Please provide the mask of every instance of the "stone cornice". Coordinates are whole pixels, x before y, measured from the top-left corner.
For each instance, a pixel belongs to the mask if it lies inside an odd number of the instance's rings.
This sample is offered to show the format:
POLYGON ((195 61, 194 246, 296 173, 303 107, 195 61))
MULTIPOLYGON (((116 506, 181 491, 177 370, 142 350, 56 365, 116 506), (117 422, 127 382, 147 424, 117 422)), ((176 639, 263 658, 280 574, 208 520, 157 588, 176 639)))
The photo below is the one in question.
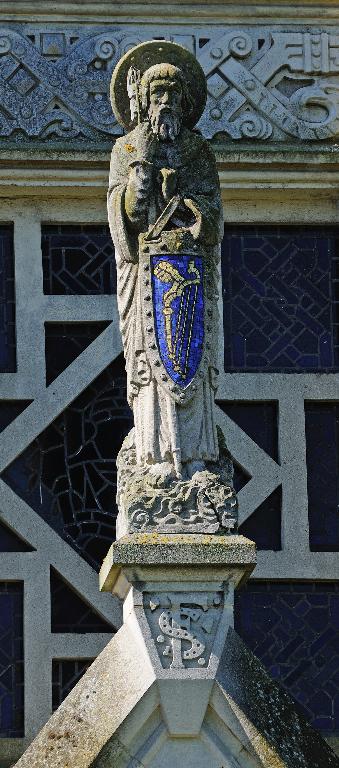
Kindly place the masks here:
POLYGON ((106 24, 133 22, 157 23, 161 21, 181 24, 200 25, 204 23, 258 24, 263 23, 288 23, 292 25, 301 23, 324 24, 337 23, 339 18, 339 8, 337 0, 329 0, 325 3, 318 0, 292 3, 287 0, 272 3, 250 0, 240 5, 226 0, 216 0, 212 3, 193 0, 183 3, 178 0, 173 0, 170 4, 164 0, 144 3, 127 0, 123 3, 112 0, 70 0, 70 2, 51 0, 35 0, 33 12, 31 3, 26 0, 0 0, 0 22, 31 22, 34 15, 34 22, 73 23, 108 23, 106 24))
MULTIPOLYGON (((261 195, 278 193, 281 200, 291 194, 312 197, 329 197, 339 198, 339 154, 336 146, 309 151, 293 148, 281 150, 273 147, 257 150, 251 148, 216 148, 216 154, 220 179, 224 200, 239 198, 260 192, 261 195)), ((47 193, 52 196, 73 197, 98 197, 105 202, 110 156, 109 149, 100 151, 86 152, 70 152, 58 150, 51 151, 47 148, 30 152, 28 157, 26 151, 0 149, 0 197, 36 197, 47 193)))

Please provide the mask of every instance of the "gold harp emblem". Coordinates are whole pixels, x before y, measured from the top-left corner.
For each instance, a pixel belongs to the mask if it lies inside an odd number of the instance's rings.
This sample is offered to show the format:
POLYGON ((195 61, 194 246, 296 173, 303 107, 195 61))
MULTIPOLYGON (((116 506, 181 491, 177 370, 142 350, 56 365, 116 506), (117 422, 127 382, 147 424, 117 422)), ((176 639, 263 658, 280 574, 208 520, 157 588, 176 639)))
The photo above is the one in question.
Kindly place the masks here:
POLYGON ((185 377, 187 373, 197 297, 198 287, 201 281, 200 273, 193 260, 188 263, 188 273, 194 276, 191 278, 187 278, 181 274, 175 266, 168 261, 162 261, 157 263, 154 268, 154 276, 163 283, 170 283, 170 288, 163 293, 163 306, 162 310, 164 318, 166 343, 169 357, 173 365, 174 370, 180 375, 185 377), (181 297, 175 328, 173 326, 173 302, 177 297, 181 297), (185 354, 183 356, 183 346, 187 335, 187 345, 185 354))

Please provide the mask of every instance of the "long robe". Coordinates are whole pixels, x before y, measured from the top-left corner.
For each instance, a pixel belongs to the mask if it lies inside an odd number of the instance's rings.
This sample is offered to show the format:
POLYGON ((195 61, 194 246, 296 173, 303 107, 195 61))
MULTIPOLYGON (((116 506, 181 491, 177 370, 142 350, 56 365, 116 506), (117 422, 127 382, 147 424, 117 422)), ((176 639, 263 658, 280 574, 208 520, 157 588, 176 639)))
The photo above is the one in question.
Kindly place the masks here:
POLYGON ((151 132, 149 124, 145 122, 117 141, 112 152, 108 196, 108 216, 115 249, 117 272, 117 296, 127 373, 128 399, 134 413, 136 450, 138 464, 173 460, 175 456, 182 462, 201 460, 218 460, 218 448, 214 417, 215 380, 219 323, 216 298, 210 324, 210 342, 209 363, 205 378, 199 381, 195 395, 188 404, 179 405, 155 379, 148 361, 144 330, 145 319, 142 313, 140 297, 138 251, 138 228, 131 226, 125 211, 125 194, 131 161, 147 160, 153 164, 155 184, 148 210, 147 225, 153 224, 165 206, 158 174, 162 168, 173 168, 177 173, 177 193, 192 202, 199 213, 194 229, 197 240, 208 251, 215 298, 217 294, 219 277, 218 268, 223 221, 219 182, 214 156, 206 141, 198 134, 183 128, 174 142, 161 142, 151 132))

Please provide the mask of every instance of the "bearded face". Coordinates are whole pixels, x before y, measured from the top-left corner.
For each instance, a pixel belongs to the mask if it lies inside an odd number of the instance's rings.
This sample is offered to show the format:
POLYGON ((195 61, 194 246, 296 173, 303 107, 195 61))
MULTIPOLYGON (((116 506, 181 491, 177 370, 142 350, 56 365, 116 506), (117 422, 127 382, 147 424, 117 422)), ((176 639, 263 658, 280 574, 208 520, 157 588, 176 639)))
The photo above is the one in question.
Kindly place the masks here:
POLYGON ((165 79, 155 80, 150 83, 148 115, 153 133, 162 141, 174 141, 181 129, 182 121, 182 91, 181 84, 177 80, 165 79))

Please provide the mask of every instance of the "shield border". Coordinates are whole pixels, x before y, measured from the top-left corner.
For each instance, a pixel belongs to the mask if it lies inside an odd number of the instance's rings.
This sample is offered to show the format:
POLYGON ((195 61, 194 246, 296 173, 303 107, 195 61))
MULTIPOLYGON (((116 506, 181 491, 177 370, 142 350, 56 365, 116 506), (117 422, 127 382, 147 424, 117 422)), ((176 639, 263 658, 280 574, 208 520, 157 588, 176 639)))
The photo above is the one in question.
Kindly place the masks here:
POLYGON ((141 292, 142 315, 144 326, 145 350, 152 372, 158 384, 176 402, 182 405, 188 402, 194 397, 199 383, 207 379, 210 362, 210 353, 211 345, 209 329, 209 318, 213 313, 213 300, 212 293, 213 287, 209 280, 206 255, 197 245, 173 252, 161 243, 150 242, 141 244, 139 268, 142 273, 140 282, 141 292), (201 256, 203 260, 204 323, 204 336, 202 353, 200 362, 196 372, 190 383, 183 387, 173 381, 167 371, 162 361, 157 339, 153 300, 151 256, 168 256, 172 257, 179 256, 185 255, 193 257, 201 256))

